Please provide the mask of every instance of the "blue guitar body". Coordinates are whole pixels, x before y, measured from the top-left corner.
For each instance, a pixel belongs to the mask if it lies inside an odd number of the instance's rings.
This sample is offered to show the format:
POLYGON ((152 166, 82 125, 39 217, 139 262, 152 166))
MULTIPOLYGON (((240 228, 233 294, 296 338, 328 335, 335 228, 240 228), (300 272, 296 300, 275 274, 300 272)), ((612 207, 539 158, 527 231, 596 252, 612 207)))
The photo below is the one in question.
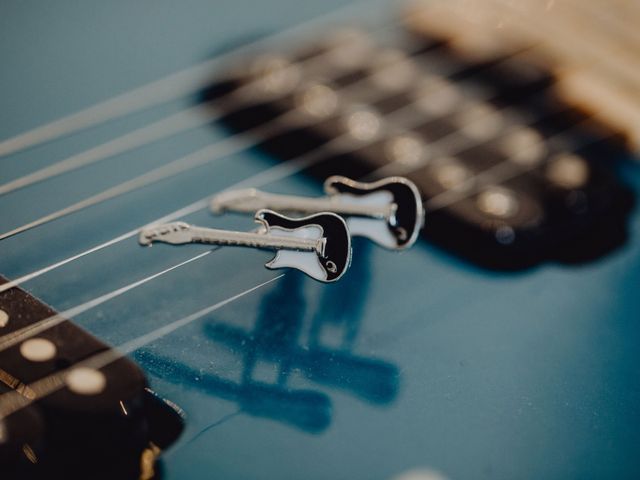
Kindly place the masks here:
MULTIPOLYGON (((114 348, 233 296, 239 297, 164 337, 142 346, 129 355, 145 372, 152 389, 184 411, 185 428, 179 440, 161 455, 158 479, 345 479, 390 480, 417 469, 451 479, 635 479, 640 473, 640 373, 638 353, 640 342, 640 216, 636 208, 625 217, 627 238, 594 259, 571 264, 547 260, 513 271, 487 269, 422 238, 410 251, 390 252, 361 239, 353 239, 353 266, 338 284, 322 285, 296 272, 278 273, 262 267, 273 254, 253 249, 221 248, 167 272, 72 318, 74 322, 114 348)), ((274 32, 280 31, 345 5, 342 0, 307 3, 292 0, 204 2, 25 2, 6 0, 0 8, 0 139, 6 139, 274 32)), ((124 234, 275 165, 272 155, 250 148, 0 241, 0 273, 11 281, 124 234)), ((1 196, 0 232, 7 231, 229 136, 229 128, 214 122, 1 196)), ((206 245, 140 247, 132 236, 25 282, 22 287, 60 312, 154 275, 212 249, 206 245)), ((195 93, 0 159, 0 183, 5 183, 194 105, 195 93)), ((239 230, 254 229, 253 219, 234 214, 214 217, 203 208, 179 219, 198 225, 239 230)), ((297 195, 322 196, 322 182, 297 173, 268 184, 269 191, 297 195)), ((631 156, 606 160, 634 194, 640 194, 640 169, 631 156)), ((383 2, 373 2, 332 23, 394 14, 383 2)))

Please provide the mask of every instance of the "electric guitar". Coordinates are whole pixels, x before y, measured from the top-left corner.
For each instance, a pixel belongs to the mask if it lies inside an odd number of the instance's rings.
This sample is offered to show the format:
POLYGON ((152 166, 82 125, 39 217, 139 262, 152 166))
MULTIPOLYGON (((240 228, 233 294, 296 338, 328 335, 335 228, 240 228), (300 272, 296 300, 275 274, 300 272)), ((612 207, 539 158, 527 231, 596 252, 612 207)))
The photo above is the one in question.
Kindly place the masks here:
POLYGON ((640 173, 635 154, 640 144, 640 7, 631 1, 436 0, 393 5, 381 1, 249 2, 74 3, 63 0, 52 5, 6 1, 0 13, 0 478, 205 479, 341 479, 430 480, 476 478, 638 478, 640 376, 637 365, 640 265, 640 219, 634 206, 640 187, 640 173))

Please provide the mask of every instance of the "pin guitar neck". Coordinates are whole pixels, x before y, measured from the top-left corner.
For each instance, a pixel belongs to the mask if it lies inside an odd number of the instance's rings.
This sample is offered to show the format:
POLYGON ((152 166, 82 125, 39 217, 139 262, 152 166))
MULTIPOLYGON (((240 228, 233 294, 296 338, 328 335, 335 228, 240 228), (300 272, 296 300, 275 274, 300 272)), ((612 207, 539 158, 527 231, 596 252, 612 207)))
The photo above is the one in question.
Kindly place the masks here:
POLYGON ((341 278, 350 266, 351 260, 351 239, 346 223, 341 217, 332 213, 317 214, 295 220, 265 209, 256 212, 255 219, 261 226, 259 233, 230 231, 192 226, 183 222, 177 222, 144 228, 139 235, 139 244, 147 246, 155 242, 162 242, 177 245, 189 243, 200 243, 217 245, 240 246, 276 250, 276 256, 264 266, 271 269, 284 268, 295 268, 322 282, 332 282, 341 278))
MULTIPOLYGON (((2 478, 70 478, 128 479, 153 478, 154 461, 143 463, 141 457, 155 458, 178 437, 182 429, 182 420, 175 410, 148 390, 144 374, 134 363, 125 358, 119 358, 103 368, 94 370, 76 365, 96 354, 109 350, 108 346, 67 320, 62 318, 53 309, 20 288, 15 287, 0 294, 0 310, 3 320, 0 326, 0 462, 3 467, 2 478), (34 386, 40 379, 64 378, 64 387, 50 395, 42 396, 34 386), (40 329, 43 324, 52 319, 57 320, 50 328, 40 329)), ((0 276, 0 285, 8 281, 0 276)))
POLYGON ((294 197, 264 192, 254 189, 227 192, 216 196, 211 200, 211 210, 218 214, 224 211, 251 213, 263 208, 279 211, 294 212, 304 212, 302 213, 328 211, 343 215, 376 218, 390 218, 396 210, 395 204, 378 206, 374 205, 349 203, 338 197, 318 198, 312 198, 294 197))
POLYGON ((295 251, 314 252, 319 255, 324 255, 325 238, 311 239, 268 235, 261 233, 241 232, 207 228, 190 225, 184 222, 174 222, 144 229, 140 234, 139 243, 143 245, 149 245, 154 242, 162 242, 177 245, 191 243, 197 243, 218 245, 251 247, 278 250, 283 249, 295 251))

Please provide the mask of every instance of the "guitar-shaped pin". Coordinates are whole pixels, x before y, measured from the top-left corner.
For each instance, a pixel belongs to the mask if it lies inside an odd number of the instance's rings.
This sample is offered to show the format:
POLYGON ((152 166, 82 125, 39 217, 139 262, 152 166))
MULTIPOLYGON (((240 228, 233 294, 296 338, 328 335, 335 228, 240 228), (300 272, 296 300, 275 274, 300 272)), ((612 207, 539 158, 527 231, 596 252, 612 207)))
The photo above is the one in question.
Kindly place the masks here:
POLYGON ((210 203, 211 212, 218 214, 225 211, 242 212, 253 212, 262 208, 267 208, 286 212, 311 213, 330 211, 344 216, 351 235, 366 237, 386 248, 400 250, 412 247, 424 222, 424 211, 420 194, 413 182, 401 177, 390 177, 371 183, 358 182, 343 176, 331 176, 324 182, 325 197, 309 198, 267 193, 254 189, 247 189, 225 192, 214 196, 210 203))
POLYGON ((239 232, 193 226, 183 222, 175 222, 144 228, 139 235, 139 244, 150 245, 154 242, 176 244, 198 243, 233 246, 242 246, 277 250, 276 256, 264 266, 271 269, 286 268, 295 268, 322 282, 333 282, 339 280, 349 267, 351 260, 351 241, 349 231, 344 220, 336 214, 325 212, 295 219, 287 217, 266 209, 261 209, 255 215, 255 220, 262 225, 258 232, 239 232))

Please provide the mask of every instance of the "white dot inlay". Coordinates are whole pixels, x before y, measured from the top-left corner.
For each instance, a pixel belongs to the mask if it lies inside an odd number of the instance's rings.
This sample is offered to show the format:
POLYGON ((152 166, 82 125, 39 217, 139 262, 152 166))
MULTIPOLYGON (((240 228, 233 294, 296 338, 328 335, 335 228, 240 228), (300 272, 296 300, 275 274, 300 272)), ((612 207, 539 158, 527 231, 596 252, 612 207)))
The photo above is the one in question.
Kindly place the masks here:
POLYGON ((325 118, 333 114, 336 110, 338 106, 338 97, 335 91, 331 88, 322 84, 313 84, 304 89, 297 95, 296 102, 303 111, 312 116, 318 118, 325 118))
POLYGON ((438 159, 437 165, 435 166, 434 177, 445 189, 460 189, 463 187, 469 187, 465 183, 471 176, 471 171, 454 158, 447 157, 438 159))
POLYGON ((55 357, 57 350, 55 344, 49 340, 42 338, 33 338, 27 340, 20 345, 20 354, 26 359, 35 362, 42 362, 51 360, 55 357))
POLYGON ((5 311, 1 309, 0 310, 0 328, 4 327, 8 324, 9 320, 9 314, 5 311))
POLYGON ((365 109, 361 109, 347 115, 344 121, 345 126, 350 135, 355 139, 361 141, 369 141, 375 139, 380 131, 381 121, 378 115, 373 111, 365 109))
POLYGON ((66 378, 66 382, 69 389, 73 392, 80 395, 96 395, 104 391, 106 384, 106 378, 103 373, 95 369, 84 367, 78 367, 70 371, 66 378))

